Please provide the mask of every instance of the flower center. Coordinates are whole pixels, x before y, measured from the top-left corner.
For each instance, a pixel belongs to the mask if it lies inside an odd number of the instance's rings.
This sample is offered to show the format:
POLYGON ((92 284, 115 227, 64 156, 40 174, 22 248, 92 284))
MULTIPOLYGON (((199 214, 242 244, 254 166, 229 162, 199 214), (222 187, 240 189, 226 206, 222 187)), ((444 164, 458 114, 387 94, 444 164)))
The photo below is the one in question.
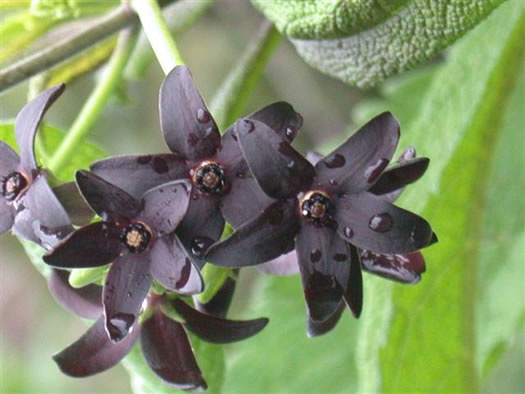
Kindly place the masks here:
POLYGON ((216 162, 204 161, 196 168, 193 174, 192 179, 197 188, 203 193, 218 195, 224 193, 225 182, 226 178, 225 177, 224 171, 216 162))
POLYGON ((124 228, 121 234, 121 241, 124 243, 131 253, 141 253, 145 251, 148 247, 150 243, 152 236, 151 232, 148 227, 144 223, 136 222, 129 225, 124 228))
POLYGON ((302 216, 309 222, 319 226, 323 226, 327 225, 333 221, 334 207, 330 197, 321 191, 309 191, 299 200, 300 208, 302 216))
POLYGON ((6 200, 11 201, 15 200, 22 191, 27 187, 29 182, 26 177, 22 174, 18 172, 13 172, 4 178, 2 182, 2 194, 6 200))

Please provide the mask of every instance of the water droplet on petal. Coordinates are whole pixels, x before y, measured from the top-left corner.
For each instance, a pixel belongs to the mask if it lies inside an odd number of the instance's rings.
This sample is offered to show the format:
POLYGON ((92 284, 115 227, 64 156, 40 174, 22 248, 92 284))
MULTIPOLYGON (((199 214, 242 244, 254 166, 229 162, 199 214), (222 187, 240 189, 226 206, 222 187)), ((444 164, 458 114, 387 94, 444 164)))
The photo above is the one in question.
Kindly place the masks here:
POLYGON ((368 167, 365 171, 365 177, 368 183, 372 183, 376 181, 379 176, 383 171, 385 169, 389 162, 389 160, 382 158, 384 159, 380 159, 373 165, 368 167))
POLYGON ((369 226, 373 231, 380 232, 385 232, 389 231, 392 227, 393 222, 392 219, 391 215, 387 213, 383 213, 381 214, 375 215, 371 218, 369 222, 369 226))
POLYGON ((286 137, 290 140, 292 140, 296 137, 298 130, 295 126, 291 125, 286 128, 285 133, 286 137))
POLYGON ((350 227, 346 226, 343 229, 343 233, 346 238, 351 239, 353 237, 354 233, 352 229, 350 227))
POLYGON ((154 171, 160 174, 161 173, 165 173, 169 171, 169 169, 166 160, 163 159, 159 157, 155 157, 152 162, 151 165, 154 171))
POLYGON ((293 160, 289 162, 287 166, 289 167, 287 168, 293 168, 295 165, 295 160, 294 162, 293 160))
POLYGON ((191 250, 193 254, 200 257, 200 256, 205 255, 204 254, 209 247, 214 241, 211 239, 212 238, 199 236, 194 238, 191 242, 191 250))
POLYGON ((348 256, 346 254, 342 253, 336 253, 333 257, 334 260, 338 262, 341 262, 346 260, 348 256))
POLYGON ((135 317, 133 314, 121 313, 117 313, 108 319, 109 320, 108 329, 110 335, 113 340, 119 340, 123 338, 128 332, 131 327, 135 321, 135 317))
POLYGON ((310 256, 311 262, 315 263, 320 261, 322 254, 320 250, 316 248, 312 250, 310 256))
POLYGON ((248 132, 252 132, 254 130, 255 126, 253 122, 249 120, 245 119, 244 121, 243 119, 243 123, 244 129, 248 132))
POLYGON ((143 165, 148 163, 152 160, 152 156, 150 155, 142 155, 144 156, 140 156, 136 159, 138 163, 143 165))
POLYGON ((324 164, 325 164, 327 168, 333 169, 335 168, 339 168, 345 165, 346 161, 344 156, 340 154, 334 154, 324 159, 324 164))
POLYGON ((205 109, 201 108, 197 110, 197 120, 201 123, 208 123, 211 119, 209 114, 205 109))
POLYGON ((245 172, 241 171, 238 171, 236 174, 237 177, 242 179, 246 177, 246 176, 245 172))
POLYGON ((332 179, 330 179, 329 182, 329 184, 333 186, 337 186, 338 184, 338 182, 336 180, 332 179))
POLYGON ((236 133, 232 131, 231 135, 234 140, 237 141, 238 141, 238 137, 236 133))
POLYGON ((131 292, 127 292, 127 297, 130 298, 132 297, 132 293, 131 292))
POLYGON ((183 267, 181 271, 181 275, 179 279, 175 284, 175 288, 179 289, 183 288, 187 283, 189 279, 191 270, 191 261, 187 258, 186 258, 184 267, 183 267))

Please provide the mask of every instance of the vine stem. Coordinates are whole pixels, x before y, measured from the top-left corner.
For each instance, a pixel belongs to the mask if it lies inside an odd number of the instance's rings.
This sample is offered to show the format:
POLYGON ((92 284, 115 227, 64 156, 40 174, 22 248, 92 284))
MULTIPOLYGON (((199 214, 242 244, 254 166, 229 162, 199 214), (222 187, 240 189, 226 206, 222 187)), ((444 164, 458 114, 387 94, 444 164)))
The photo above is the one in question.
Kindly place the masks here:
POLYGON ((168 74, 175 66, 185 64, 178 50, 174 40, 167 26, 158 4, 156 0, 131 0, 131 5, 139 17, 142 26, 150 44, 159 62, 164 73, 168 74))
POLYGON ((101 79, 89 97, 65 138, 59 146, 49 163, 49 167, 52 172, 57 173, 65 166, 70 156, 86 136, 93 124, 95 123, 114 89, 120 80, 124 68, 128 60, 135 45, 137 37, 137 29, 133 28, 128 28, 119 34, 116 47, 105 69, 101 79))

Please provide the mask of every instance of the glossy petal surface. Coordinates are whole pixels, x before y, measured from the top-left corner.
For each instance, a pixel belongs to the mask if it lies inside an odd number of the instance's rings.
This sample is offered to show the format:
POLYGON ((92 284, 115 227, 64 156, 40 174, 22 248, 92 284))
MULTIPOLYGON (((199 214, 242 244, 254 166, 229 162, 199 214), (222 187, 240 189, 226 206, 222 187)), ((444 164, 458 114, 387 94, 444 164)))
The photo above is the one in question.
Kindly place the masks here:
POLYGON ((359 252, 353 245, 349 245, 351 265, 347 288, 344 294, 344 299, 355 318, 359 318, 361 314, 363 305, 363 285, 359 252))
POLYGON ((135 326, 128 336, 118 343, 111 342, 106 333, 104 327, 104 318, 101 316, 93 326, 78 340, 62 351, 54 355, 53 359, 64 374, 73 377, 87 377, 104 371, 118 364, 126 355, 137 341, 140 330, 140 326, 135 326))
POLYGON ((9 145, 4 142, 0 140, 0 183, 2 179, 17 169, 20 163, 20 159, 18 155, 9 145))
POLYGON ((280 136, 262 122, 244 119, 237 122, 235 128, 243 154, 252 173, 263 191, 269 196, 277 199, 295 196, 299 192, 306 189, 311 185, 314 175, 314 167, 292 147, 287 139, 280 136))
POLYGON ((265 263, 261 264, 256 267, 260 272, 271 275, 284 276, 293 275, 299 273, 299 268, 296 249, 293 250, 274 259, 265 263))
POLYGON ((184 159, 174 154, 156 154, 154 155, 127 155, 117 156, 95 162, 90 167, 91 171, 108 182, 122 189, 132 196, 138 199, 148 190, 164 183, 179 179, 187 178, 189 169, 184 159))
POLYGON ((53 188, 53 192, 70 218, 73 224, 80 226, 86 225, 90 223, 94 216, 93 212, 82 197, 75 183, 70 181, 69 183, 65 183, 53 188))
POLYGON ((173 232, 186 213, 188 207, 191 189, 191 184, 185 180, 180 180, 163 184, 147 191, 143 196, 141 200, 141 204, 143 209, 136 220, 142 220, 156 230, 158 236, 162 236, 169 233, 173 232))
POLYGON ((191 161, 212 156, 220 145, 220 137, 217 127, 202 98, 196 88, 190 70, 185 66, 177 66, 165 77, 160 90, 160 99, 159 103, 161 126, 166 141, 171 151, 191 161))
POLYGON ((127 218, 132 219, 136 217, 141 210, 139 202, 123 190, 109 183, 95 174, 81 170, 76 172, 76 182, 85 200, 95 212, 105 220, 113 220, 117 221, 121 218, 127 218))
POLYGON ((275 202, 256 218, 243 225, 226 240, 215 244, 211 247, 205 257, 207 261, 217 265, 229 267, 239 267, 259 264, 273 259, 290 250, 299 226, 295 210, 294 203, 275 202))
POLYGON ((315 167, 317 173, 316 182, 337 192, 356 193, 367 189, 373 184, 391 159, 397 145, 399 137, 399 123, 388 111, 375 117, 361 128, 344 143, 323 159, 318 162, 315 167))
POLYGON ((429 224, 421 217, 384 201, 380 197, 364 192, 357 194, 352 194, 337 200, 336 205, 336 219, 338 223, 338 232, 342 238, 360 248, 379 253, 395 254, 413 252, 426 246, 430 243, 432 236, 432 230, 429 224), (351 229, 351 236, 347 237, 350 233, 347 229, 351 229))
POLYGON ((36 178, 28 189, 17 202, 18 206, 18 211, 15 217, 13 231, 23 237, 39 244, 47 249, 54 247, 68 234, 73 231, 69 217, 49 186, 45 177, 41 175, 36 178))
POLYGON ((377 181, 368 191, 377 195, 382 195, 393 192, 406 186, 407 185, 416 181, 424 174, 429 164, 429 159, 422 157, 403 162, 404 163, 397 163, 387 169, 382 173, 377 181))
POLYGON ((14 218, 15 212, 14 207, 10 204, 4 199, 0 197, 0 235, 2 234, 11 228, 14 222, 14 218))
POLYGON ((183 390, 206 389, 206 385, 196 361, 189 339, 182 325, 164 315, 160 310, 156 310, 153 316, 143 324, 141 336, 141 346, 144 357, 147 363, 154 373, 166 383, 183 390))
POLYGON ((421 281, 421 275, 426 270, 424 258, 420 251, 404 255, 398 254, 390 255, 373 253, 364 249, 361 253, 361 262, 363 270, 376 275, 402 283, 413 284, 421 281))
POLYGON ((185 249, 179 240, 176 236, 167 236, 157 240, 150 252, 151 258, 151 273, 155 279, 167 289, 173 291, 189 295, 200 293, 204 288, 204 283, 199 271, 194 264, 190 255, 185 249))
POLYGON ((312 320, 308 315, 307 320, 307 335, 311 338, 322 335, 332 330, 336 326, 340 319, 345 309, 345 302, 340 302, 339 306, 332 315, 325 320, 321 321, 316 321, 312 320))
POLYGON ((235 291, 236 285, 236 280, 228 277, 219 290, 212 298, 208 303, 202 304, 195 300, 195 304, 198 310, 206 314, 224 318, 227 314, 229 308, 235 291))
POLYGON ((261 331, 268 324, 268 319, 264 318, 242 321, 229 320, 204 314, 194 309, 180 299, 176 299, 173 304, 175 309, 184 319, 184 326, 190 331, 200 338, 211 343, 222 344, 233 343, 251 337, 261 331))
POLYGON ((120 240, 120 233, 118 229, 109 223, 103 222, 97 222, 81 228, 70 235, 48 254, 43 257, 44 261, 49 265, 61 268, 89 268, 102 266, 110 263, 119 256, 122 250, 123 246, 120 240))
POLYGON ((149 252, 141 254, 129 254, 121 256, 113 263, 107 275, 103 291, 103 301, 106 331, 113 342, 117 342, 121 340, 128 334, 129 330, 136 320, 141 308, 142 304, 148 293, 151 286, 152 280, 150 269, 149 252))
POLYGON ((90 285, 80 288, 73 288, 68 282, 69 272, 64 270, 52 270, 48 280, 48 289, 58 303, 67 310, 70 311, 83 318, 96 320, 102 313, 102 286, 90 285))
POLYGON ((315 321, 324 321, 334 314, 340 303, 347 285, 350 269, 350 253, 346 243, 331 229, 327 227, 321 227, 305 224, 301 228, 296 241, 296 247, 304 293, 311 319, 315 321))
POLYGON ((16 139, 20 150, 21 166, 26 172, 30 174, 32 169, 36 169, 37 165, 34 150, 34 140, 38 127, 43 116, 56 99, 62 94, 65 88, 65 84, 60 84, 45 90, 23 107, 16 117, 15 126, 16 139))

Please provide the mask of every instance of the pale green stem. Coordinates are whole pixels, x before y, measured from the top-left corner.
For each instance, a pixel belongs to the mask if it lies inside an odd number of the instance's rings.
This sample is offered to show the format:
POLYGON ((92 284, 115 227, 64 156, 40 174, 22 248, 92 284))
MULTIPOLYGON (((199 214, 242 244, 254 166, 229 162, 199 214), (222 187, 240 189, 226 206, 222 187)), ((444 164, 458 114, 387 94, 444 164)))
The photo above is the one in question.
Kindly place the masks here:
POLYGON ((156 0, 131 0, 131 5, 139 17, 141 23, 145 33, 164 73, 168 74, 175 66, 184 64, 184 63, 173 38, 167 26, 159 6, 156 0))
POLYGON ((136 42, 137 34, 136 29, 128 28, 120 33, 116 47, 100 80, 90 96, 64 139, 53 156, 49 164, 50 170, 55 173, 59 173, 67 163, 71 154, 76 150, 90 130, 98 118, 115 88, 121 79, 122 72, 130 56, 136 42))

